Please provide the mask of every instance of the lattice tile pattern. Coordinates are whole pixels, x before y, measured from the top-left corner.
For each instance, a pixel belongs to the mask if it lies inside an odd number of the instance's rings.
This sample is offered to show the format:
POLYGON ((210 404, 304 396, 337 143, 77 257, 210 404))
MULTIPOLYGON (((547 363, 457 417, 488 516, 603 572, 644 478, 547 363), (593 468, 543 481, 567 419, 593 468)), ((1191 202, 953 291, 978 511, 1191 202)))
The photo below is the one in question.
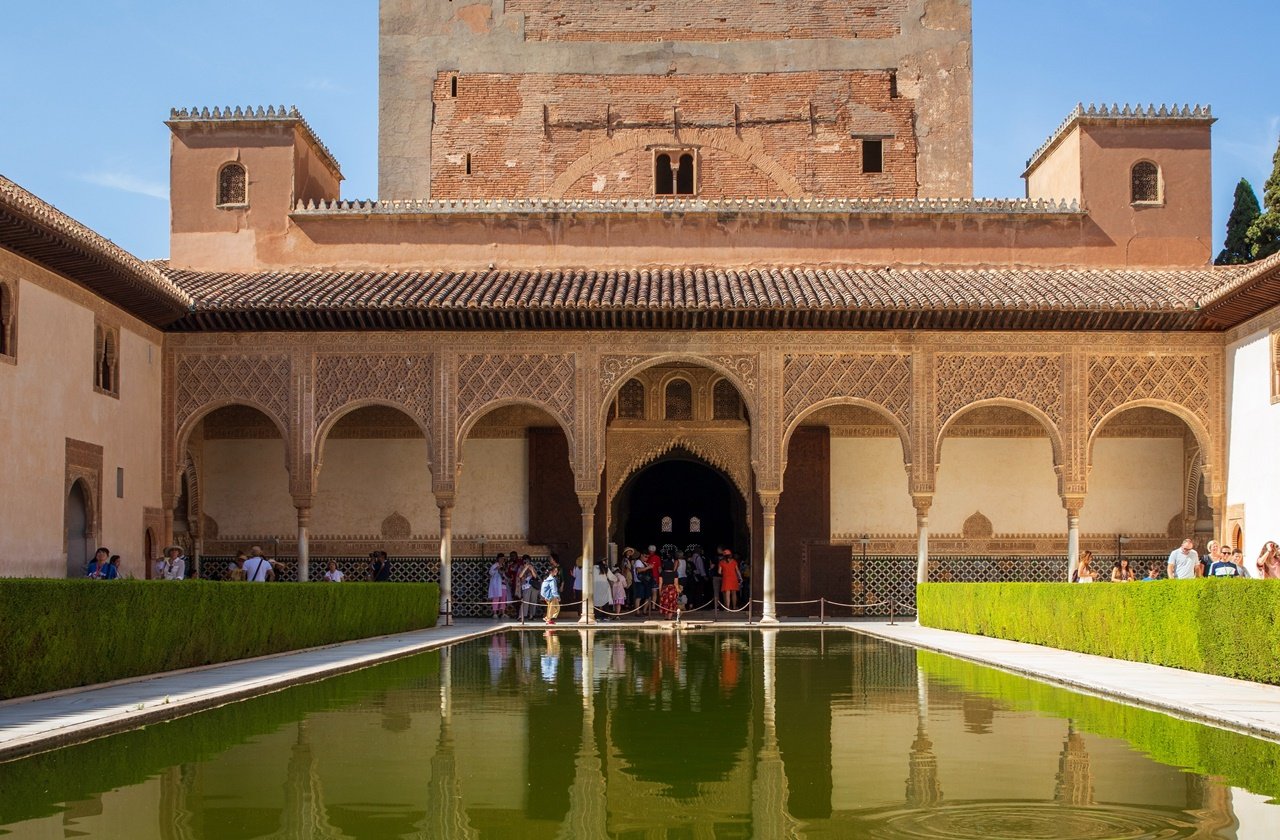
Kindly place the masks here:
POLYGON ((468 418, 485 404, 494 400, 509 398, 533 399, 546 404, 557 410, 566 421, 572 422, 574 415, 575 385, 575 364, 573 355, 503 355, 472 354, 460 356, 458 366, 457 416, 462 420, 468 418))
POLYGON ((1091 357, 1089 363, 1089 406, 1090 428, 1095 428, 1104 416, 1114 408, 1134 400, 1153 399, 1179 404, 1191 410, 1204 420, 1211 416, 1211 384, 1217 379, 1208 355, 1164 354, 1147 356, 1128 356, 1112 355, 1091 357))
POLYGON ((175 386, 176 390, 176 424, 179 428, 190 417, 202 408, 212 403, 226 401, 249 401, 274 413, 276 419, 287 423, 290 386, 290 359, 283 355, 232 355, 204 356, 192 355, 179 357, 176 366, 175 386))
POLYGON ((336 411, 353 402, 369 399, 400 404, 412 416, 425 426, 431 422, 433 364, 431 355, 321 355, 316 358, 316 425, 320 426, 336 411))
POLYGON ((788 426, 809 407, 821 401, 835 397, 857 397, 884 407, 905 427, 910 427, 912 377, 910 356, 903 354, 862 355, 787 355, 784 361, 784 428, 788 426))
POLYGON ((1034 354, 984 355, 968 353, 964 354, 939 354, 934 362, 937 385, 937 417, 940 425, 966 406, 978 401, 999 398, 1014 398, 1039 407, 1056 424, 1061 422, 1063 415, 1063 368, 1061 354, 1034 354))

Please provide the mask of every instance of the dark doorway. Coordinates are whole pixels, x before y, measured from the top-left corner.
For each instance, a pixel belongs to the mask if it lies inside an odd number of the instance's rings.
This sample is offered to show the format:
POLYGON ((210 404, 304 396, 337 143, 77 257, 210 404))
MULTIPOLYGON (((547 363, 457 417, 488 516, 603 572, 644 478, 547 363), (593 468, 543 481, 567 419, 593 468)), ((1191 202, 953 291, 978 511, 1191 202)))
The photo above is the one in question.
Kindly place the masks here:
POLYGON ((91 552, 91 536, 88 532, 89 525, 88 504, 82 481, 74 481, 66 501, 64 516, 64 527, 67 556, 67 574, 70 579, 84 577, 91 552))
POLYGON ((745 557, 750 553, 746 503, 741 493, 724 474, 687 451, 678 449, 633 475, 614 500, 611 539, 618 542, 620 549, 629 546, 642 550, 649 545, 674 544, 682 549, 691 544, 701 545, 708 554, 718 545, 732 547, 745 557), (663 524, 669 517, 671 530, 664 533, 663 524))

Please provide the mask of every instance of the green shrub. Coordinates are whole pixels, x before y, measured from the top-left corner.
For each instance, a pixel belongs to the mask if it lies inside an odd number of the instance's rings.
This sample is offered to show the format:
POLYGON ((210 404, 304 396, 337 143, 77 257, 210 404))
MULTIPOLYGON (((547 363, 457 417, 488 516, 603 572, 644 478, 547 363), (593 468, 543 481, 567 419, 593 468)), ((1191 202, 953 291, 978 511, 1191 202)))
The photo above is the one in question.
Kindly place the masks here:
POLYGON ((967 692, 991 697, 1011 709, 1072 720, 1078 728, 1103 737, 1122 739, 1159 762, 1226 779, 1229 783, 1273 798, 1280 797, 1280 744, 1184 720, 1136 706, 1109 701, 927 651, 917 653, 917 664, 930 680, 946 683, 967 692))
POLYGON ((978 584, 924 584, 917 589, 921 625, 1273 684, 1280 684, 1280 581, 1198 580, 1088 585, 1012 583, 978 584))
POLYGON ((281 584, 259 585, 190 581, 170 582, 0 579, 0 699, 16 697, 161 672, 430 627, 437 621, 440 588, 434 584, 281 584))

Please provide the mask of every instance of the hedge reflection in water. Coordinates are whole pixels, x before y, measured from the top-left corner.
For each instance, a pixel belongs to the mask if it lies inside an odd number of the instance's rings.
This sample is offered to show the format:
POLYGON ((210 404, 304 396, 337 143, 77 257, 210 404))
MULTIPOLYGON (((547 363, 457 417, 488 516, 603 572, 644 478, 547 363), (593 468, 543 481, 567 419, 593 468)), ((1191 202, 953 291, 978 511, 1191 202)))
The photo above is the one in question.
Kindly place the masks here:
POLYGON ((920 838, 1242 838, 1280 833, 1280 811, 1221 782, 1153 760, 1115 739, 1139 732, 1140 749, 1272 796, 1279 747, 873 640, 847 631, 565 631, 503 634, 0 767, 0 826, 18 835, 75 829, 98 837, 547 837, 762 836, 920 838))

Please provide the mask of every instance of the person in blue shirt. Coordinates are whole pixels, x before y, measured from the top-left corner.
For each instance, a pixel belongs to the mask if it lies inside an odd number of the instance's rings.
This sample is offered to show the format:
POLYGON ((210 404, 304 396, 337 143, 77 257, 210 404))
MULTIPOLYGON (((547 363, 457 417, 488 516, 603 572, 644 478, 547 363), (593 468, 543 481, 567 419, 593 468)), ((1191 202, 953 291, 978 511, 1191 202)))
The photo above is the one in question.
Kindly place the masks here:
POLYGON ((112 555, 110 559, 102 571, 101 578, 105 580, 115 580, 119 578, 119 567, 120 555, 112 555))
POLYGON ((100 547, 95 553, 94 559, 89 564, 86 571, 86 577, 97 580, 106 578, 106 568, 108 564, 109 550, 104 547, 100 547))

